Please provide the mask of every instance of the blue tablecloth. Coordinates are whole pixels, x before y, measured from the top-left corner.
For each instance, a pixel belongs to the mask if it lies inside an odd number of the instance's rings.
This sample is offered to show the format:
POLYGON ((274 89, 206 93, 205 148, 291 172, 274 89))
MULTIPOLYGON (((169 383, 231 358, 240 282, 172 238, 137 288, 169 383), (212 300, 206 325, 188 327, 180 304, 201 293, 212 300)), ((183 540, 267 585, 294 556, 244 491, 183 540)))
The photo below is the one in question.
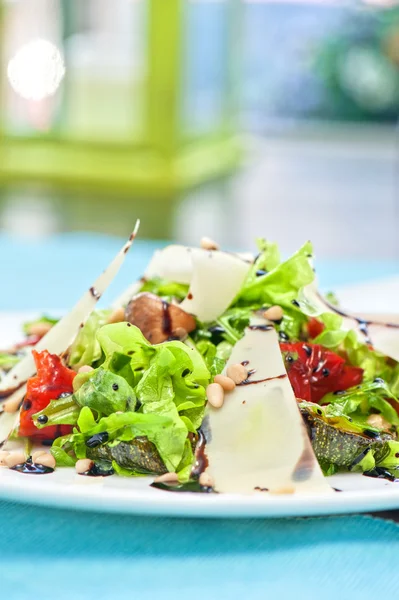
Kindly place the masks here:
MULTIPOLYGON (((95 514, 34 507, 0 501, 0 599, 80 600, 128 598, 153 599, 157 598, 222 599, 306 598, 362 600, 377 597, 396 597, 399 590, 399 570, 397 566, 399 547, 399 527, 392 522, 361 516, 275 520, 206 520, 133 517, 95 514)), ((66 308, 78 299, 79 295, 105 266, 121 241, 100 235, 70 234, 50 239, 43 243, 27 243, 0 236, 0 247, 2 259, 0 309, 21 309, 66 308)), ((321 263, 318 271, 322 286, 327 287, 398 272, 396 264, 342 263, 321 263)), ((108 296, 116 294, 141 272, 156 244, 138 241, 108 296)))

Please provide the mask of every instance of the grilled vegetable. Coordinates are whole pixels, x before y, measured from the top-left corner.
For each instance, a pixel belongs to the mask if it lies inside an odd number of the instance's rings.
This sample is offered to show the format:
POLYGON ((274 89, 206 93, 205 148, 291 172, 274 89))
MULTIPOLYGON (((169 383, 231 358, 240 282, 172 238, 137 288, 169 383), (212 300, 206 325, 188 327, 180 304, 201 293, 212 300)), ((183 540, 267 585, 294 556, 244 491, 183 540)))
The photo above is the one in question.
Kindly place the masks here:
POLYGON ((167 470, 154 444, 145 437, 141 436, 129 442, 121 442, 114 446, 105 445, 94 448, 88 448, 87 453, 88 458, 95 460, 103 460, 114 461, 121 467, 138 473, 149 474, 165 474, 167 470))
POLYGON ((345 418, 330 418, 326 417, 322 414, 322 410, 318 407, 313 410, 310 406, 305 406, 303 402, 300 406, 301 413, 308 430, 309 436, 318 461, 325 464, 333 464, 339 467, 344 467, 351 468, 357 461, 358 457, 364 453, 368 449, 375 451, 381 451, 387 441, 391 441, 395 439, 393 435, 386 434, 382 434, 371 429, 364 428, 363 431, 359 428, 351 425, 345 418))

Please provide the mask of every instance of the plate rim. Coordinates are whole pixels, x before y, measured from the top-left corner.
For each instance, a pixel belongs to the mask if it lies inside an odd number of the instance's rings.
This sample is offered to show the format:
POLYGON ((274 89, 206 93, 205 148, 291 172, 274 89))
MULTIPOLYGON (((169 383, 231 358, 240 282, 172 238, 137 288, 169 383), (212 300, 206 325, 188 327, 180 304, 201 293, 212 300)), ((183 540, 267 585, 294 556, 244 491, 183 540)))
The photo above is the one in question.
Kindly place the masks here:
MULTIPOLYGON (((325 493, 318 494, 300 493, 288 496, 276 495, 201 494, 164 492, 163 490, 130 488, 123 489, 103 486, 103 481, 109 478, 98 478, 95 485, 92 478, 84 485, 59 482, 55 484, 51 482, 52 474, 40 476, 48 478, 46 483, 32 485, 28 483, 34 477, 4 469, 0 470, 0 499, 32 505, 83 511, 153 516, 166 516, 180 518, 267 518, 302 517, 382 511, 399 509, 399 488, 388 490, 384 488, 367 491, 363 490, 325 493)), ((149 484, 154 478, 146 477, 140 480, 149 484)), ((70 467, 68 475, 72 475, 72 479, 77 477, 70 467)))

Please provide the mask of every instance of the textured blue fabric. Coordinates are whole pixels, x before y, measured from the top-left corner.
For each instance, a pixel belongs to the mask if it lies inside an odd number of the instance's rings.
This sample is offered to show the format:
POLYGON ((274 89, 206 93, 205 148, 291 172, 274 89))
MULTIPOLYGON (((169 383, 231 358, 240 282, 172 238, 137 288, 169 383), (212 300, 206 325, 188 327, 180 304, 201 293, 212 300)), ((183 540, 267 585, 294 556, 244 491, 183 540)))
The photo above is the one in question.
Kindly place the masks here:
POLYGON ((399 549, 399 527, 394 523, 362 516, 307 519, 265 520, 179 520, 105 515, 45 509, 1 502, 1 524, 0 599, 25 600, 32 598, 43 600, 93 600, 131 598, 144 600, 185 598, 190 600, 217 599, 280 599, 360 600, 379 598, 397 598, 399 587, 397 560, 399 549))
MULTIPOLYGON (((179 520, 94 514, 34 507, 0 501, 0 600, 37 598, 41 600, 94 600, 125 598, 153 599, 157 598, 216 599, 335 599, 349 600, 397 597, 399 590, 399 570, 396 563, 399 550, 399 528, 395 523, 361 516, 275 520, 179 520)), ((40 243, 23 243, 0 235, 0 249, 2 255, 0 309, 36 309, 69 307, 105 266, 122 241, 101 235, 66 234, 40 243)), ((397 273, 396 264, 331 263, 319 266, 319 276, 324 287, 397 273)), ((136 276, 141 273, 156 244, 137 241, 108 297, 118 293, 136 276)))

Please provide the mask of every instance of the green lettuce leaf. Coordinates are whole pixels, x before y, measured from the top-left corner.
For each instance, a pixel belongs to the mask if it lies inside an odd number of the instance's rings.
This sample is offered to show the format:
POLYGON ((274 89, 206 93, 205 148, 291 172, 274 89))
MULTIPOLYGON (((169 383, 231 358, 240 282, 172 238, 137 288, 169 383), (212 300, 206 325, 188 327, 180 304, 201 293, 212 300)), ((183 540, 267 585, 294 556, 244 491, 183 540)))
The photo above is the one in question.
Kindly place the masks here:
POLYGON ((136 398, 134 391, 124 378, 100 367, 92 373, 90 378, 76 391, 74 396, 76 401, 81 407, 86 406, 96 411, 100 414, 106 416, 118 411, 135 410, 136 398))
MULTIPOLYGON (((237 297, 233 307, 246 307, 252 311, 261 308, 266 308, 273 305, 280 305, 284 311, 283 319, 277 326, 278 331, 284 333, 289 339, 299 339, 303 328, 308 319, 306 307, 298 304, 298 300, 304 287, 314 281, 314 274, 311 262, 312 250, 312 243, 308 242, 292 256, 284 262, 277 264, 277 257, 270 263, 276 266, 265 274, 257 277, 256 272, 252 269, 237 297)), ((233 336, 228 341, 235 344, 233 336)))
POLYGON ((398 468, 399 464, 399 441, 388 441, 384 446, 380 452, 376 453, 376 464, 379 466, 389 468, 398 468))
POLYGON ((67 453, 66 451, 59 447, 53 446, 50 451, 56 461, 57 467, 74 467, 76 462, 76 458, 67 453))
POLYGON ((350 417, 354 424, 371 429, 379 429, 374 426, 370 426, 367 421, 368 417, 372 414, 379 413, 390 423, 396 427, 399 427, 399 416, 395 409, 387 399, 389 399, 395 403, 399 403, 397 399, 391 392, 388 386, 384 380, 378 378, 373 381, 348 389, 343 394, 337 395, 333 393, 326 395, 322 400, 322 404, 325 405, 325 414, 329 417, 336 417, 343 416, 350 417))
POLYGON ((92 430, 97 425, 96 418, 95 420, 92 410, 88 406, 84 406, 81 410, 78 419, 77 424, 79 429, 81 433, 86 433, 92 430))
POLYGON ((358 458, 350 468, 350 471, 363 473, 374 469, 376 465, 375 452, 371 447, 366 452, 361 454, 360 459, 358 458))
POLYGON ((294 255, 284 262, 279 264, 265 275, 247 280, 244 284, 237 299, 238 305, 253 305, 262 306, 279 305, 291 311, 295 306, 291 303, 296 300, 299 291, 314 280, 314 274, 312 266, 309 259, 312 254, 312 246, 310 242, 306 242, 294 255))
POLYGON ((87 365, 92 365, 101 359, 102 355, 101 347, 96 335, 97 331, 106 323, 111 311, 109 310, 99 310, 93 312, 89 317, 84 325, 80 330, 75 340, 71 346, 69 356, 69 364, 77 369, 82 366, 87 365))
POLYGON ((46 408, 32 416, 33 424, 39 429, 53 425, 76 425, 80 411, 80 407, 77 403, 73 395, 70 395, 65 397, 57 399, 51 401, 46 408), (42 425, 38 420, 41 415, 47 417, 47 421, 42 425))
MULTIPOLYGON (((173 447, 169 448, 168 456, 165 456, 166 462, 164 461, 168 469, 174 471, 180 463, 182 459, 188 434, 188 430, 186 425, 179 416, 178 407, 175 402, 175 392, 172 378, 180 367, 170 350, 164 348, 158 355, 139 383, 136 390, 138 398, 142 405, 140 410, 145 414, 152 414, 164 416, 169 419, 169 435, 171 440, 173 440, 173 447)), ((176 400, 183 401, 180 396, 176 400)))
POLYGON ((196 345, 197 350, 199 351, 201 355, 204 359, 206 365, 212 377, 214 377, 222 371, 227 361, 217 355, 217 346, 208 340, 200 340, 196 345))
POLYGON ((314 339, 313 343, 320 344, 340 354, 344 354, 349 364, 360 367, 364 370, 364 380, 372 380, 379 378, 384 379, 389 388, 391 394, 397 398, 399 395, 399 365, 396 361, 389 359, 383 354, 371 348, 360 339, 354 330, 340 330, 342 319, 339 315, 328 313, 324 313, 318 317, 325 325, 325 330, 314 339))
POLYGON ((162 298, 167 301, 171 301, 172 299, 183 300, 186 296, 188 292, 189 286, 186 284, 177 283, 158 278, 156 278, 149 280, 145 281, 140 289, 140 292, 150 292, 162 298))
MULTIPOLYGON (((129 323, 123 322, 124 323, 109 324, 102 327, 97 333, 97 339, 106 357, 102 366, 107 369, 113 364, 113 371, 119 373, 113 361, 115 353, 119 358, 122 356, 128 357, 130 367, 133 372, 137 372, 137 376, 140 377, 143 371, 148 368, 152 357, 156 352, 156 347, 151 345, 146 339, 138 328, 129 323)), ((121 368, 125 367, 127 363, 124 363, 121 368)))

